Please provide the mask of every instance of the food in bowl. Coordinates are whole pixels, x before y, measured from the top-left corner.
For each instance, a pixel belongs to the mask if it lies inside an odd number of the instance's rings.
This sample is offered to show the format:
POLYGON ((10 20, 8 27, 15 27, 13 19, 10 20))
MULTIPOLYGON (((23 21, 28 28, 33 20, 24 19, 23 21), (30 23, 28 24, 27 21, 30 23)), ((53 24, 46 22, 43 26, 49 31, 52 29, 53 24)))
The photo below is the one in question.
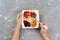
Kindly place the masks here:
POLYGON ((36 28, 36 27, 38 24, 37 13, 33 11, 29 10, 24 10, 23 13, 23 17, 22 24, 23 22, 22 26, 25 28, 36 28))

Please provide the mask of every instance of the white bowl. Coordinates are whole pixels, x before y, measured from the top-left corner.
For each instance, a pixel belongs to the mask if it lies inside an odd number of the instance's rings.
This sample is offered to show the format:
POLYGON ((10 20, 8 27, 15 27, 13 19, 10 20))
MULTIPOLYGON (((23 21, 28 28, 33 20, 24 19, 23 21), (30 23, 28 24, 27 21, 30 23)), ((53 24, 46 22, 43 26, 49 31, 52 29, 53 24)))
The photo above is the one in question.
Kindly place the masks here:
POLYGON ((24 11, 35 12, 36 13, 36 17, 37 23, 36 27, 33 28, 37 28, 38 28, 39 24, 39 11, 37 10, 22 10, 22 28, 31 28, 33 27, 25 27, 23 22, 24 18, 24 11))

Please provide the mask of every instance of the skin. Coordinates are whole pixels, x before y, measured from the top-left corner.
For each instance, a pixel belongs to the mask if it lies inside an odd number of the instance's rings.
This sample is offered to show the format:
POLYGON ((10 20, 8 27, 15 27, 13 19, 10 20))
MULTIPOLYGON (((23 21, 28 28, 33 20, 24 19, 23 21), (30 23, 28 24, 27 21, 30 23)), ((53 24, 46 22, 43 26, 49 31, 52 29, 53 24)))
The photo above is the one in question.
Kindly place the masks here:
POLYGON ((40 32, 44 40, 50 40, 50 38, 47 33, 48 27, 47 28, 47 23, 45 22, 43 22, 40 27, 41 27, 41 28, 40 32), (44 28, 45 25, 46 28, 44 28))
MULTIPOLYGON (((18 14, 16 20, 17 18, 16 23, 17 21, 16 25, 13 35, 12 39, 10 40, 21 40, 19 39, 21 28, 21 23, 22 19, 21 21, 22 15, 20 14, 18 14)), ((42 29, 40 30, 39 30, 43 38, 43 40, 50 40, 49 35, 48 37, 47 31, 48 27, 46 30, 43 26, 45 25, 47 28, 47 23, 45 22, 43 22, 40 27, 42 29)))
POLYGON ((22 15, 20 14, 19 13, 16 19, 18 19, 16 21, 16 25, 13 35, 12 40, 19 40, 20 30, 21 32, 20 28, 21 30, 21 22, 22 20, 21 19, 22 15))

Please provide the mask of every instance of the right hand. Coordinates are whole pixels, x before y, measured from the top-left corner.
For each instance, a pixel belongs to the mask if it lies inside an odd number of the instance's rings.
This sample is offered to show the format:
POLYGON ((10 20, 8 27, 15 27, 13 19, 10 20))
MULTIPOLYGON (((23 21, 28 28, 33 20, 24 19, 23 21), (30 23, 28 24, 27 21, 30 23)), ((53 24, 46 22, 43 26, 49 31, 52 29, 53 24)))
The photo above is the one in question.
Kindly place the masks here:
POLYGON ((48 29, 47 24, 46 22, 44 22, 40 25, 41 30, 40 31, 41 34, 43 35, 44 34, 47 33, 47 29, 48 29), (44 26, 46 26, 44 27, 44 26), (46 28, 45 27, 46 27, 46 28))
POLYGON ((45 22, 43 22, 40 27, 41 27, 41 28, 40 32, 44 39, 45 40, 50 40, 50 38, 47 33, 47 28, 48 30, 47 23, 45 22), (44 26, 45 26, 45 27, 44 28, 44 26))

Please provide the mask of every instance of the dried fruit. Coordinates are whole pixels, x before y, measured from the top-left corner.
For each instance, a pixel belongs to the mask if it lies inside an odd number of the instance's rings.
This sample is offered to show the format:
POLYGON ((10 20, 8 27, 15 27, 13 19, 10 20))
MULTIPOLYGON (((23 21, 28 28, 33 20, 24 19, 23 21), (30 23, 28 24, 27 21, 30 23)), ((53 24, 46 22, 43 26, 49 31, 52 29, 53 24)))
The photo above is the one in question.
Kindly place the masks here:
POLYGON ((28 18, 29 14, 29 12, 27 11, 24 12, 24 17, 27 18, 28 18))
POLYGON ((25 27, 30 27, 35 28, 37 24, 36 15, 36 13, 34 12, 24 11, 24 22, 23 20, 24 24, 25 27))
POLYGON ((30 27, 30 23, 28 21, 24 21, 24 26, 27 27, 27 26, 30 27))
POLYGON ((33 28, 36 27, 37 23, 37 21, 36 20, 32 20, 31 24, 31 28, 32 26, 33 28))
POLYGON ((34 12, 29 12, 31 13, 31 17, 34 18, 36 18, 36 13, 34 12))

